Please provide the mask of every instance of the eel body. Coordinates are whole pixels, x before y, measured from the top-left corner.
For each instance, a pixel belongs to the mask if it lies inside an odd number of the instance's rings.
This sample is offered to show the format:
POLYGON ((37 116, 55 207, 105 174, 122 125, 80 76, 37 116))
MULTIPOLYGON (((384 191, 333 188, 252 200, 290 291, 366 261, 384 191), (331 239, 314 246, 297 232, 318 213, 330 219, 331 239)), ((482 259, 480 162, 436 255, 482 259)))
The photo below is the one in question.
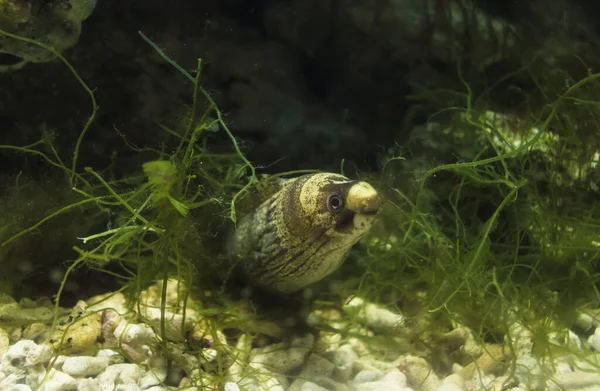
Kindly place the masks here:
POLYGON ((337 269, 344 261, 350 249, 373 224, 380 204, 380 198, 374 188, 366 182, 351 180, 344 176, 330 173, 307 174, 293 179, 280 180, 279 189, 252 212, 242 218, 228 241, 227 250, 229 258, 239 266, 251 283, 276 292, 285 293, 294 292, 325 277, 337 269))

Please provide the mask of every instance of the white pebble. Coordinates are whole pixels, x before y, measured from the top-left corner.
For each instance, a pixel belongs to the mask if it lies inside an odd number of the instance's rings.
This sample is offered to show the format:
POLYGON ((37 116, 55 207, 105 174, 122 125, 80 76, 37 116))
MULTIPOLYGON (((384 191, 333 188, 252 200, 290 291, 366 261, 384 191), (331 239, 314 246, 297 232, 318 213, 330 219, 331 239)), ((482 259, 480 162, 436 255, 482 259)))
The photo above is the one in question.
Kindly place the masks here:
POLYGON ((0 327, 0 357, 4 355, 8 350, 10 343, 10 337, 7 331, 0 327))
POLYGON ((99 374, 107 368, 109 364, 109 357, 103 357, 77 356, 75 357, 70 357, 66 359, 62 367, 62 371, 70 375, 78 377, 94 376, 99 374))
POLYGON ((593 327, 594 323, 594 318, 590 315, 586 313, 580 313, 577 318, 575 322, 574 326, 584 332, 589 330, 593 327))
POLYGON ((543 389, 545 382, 545 376, 542 369, 540 365, 536 359, 530 356, 522 356, 517 359, 515 367, 515 378, 519 380, 520 382, 528 385, 533 389, 543 389))
POLYGON ((353 370, 354 364, 358 357, 350 345, 347 344, 342 346, 337 350, 335 352, 333 357, 332 362, 335 366, 335 370, 334 371, 336 379, 341 382, 347 382, 351 377, 353 370))
POLYGON ((307 379, 316 379, 320 378, 325 379, 330 379, 335 367, 330 361, 316 354, 312 353, 309 357, 303 369, 298 376, 298 377, 291 385, 288 391, 298 391, 302 389, 303 384, 307 382, 307 379))
POLYGON ((98 380, 100 387, 100 391, 113 391, 116 385, 124 385, 128 384, 137 385, 139 380, 141 371, 139 366, 135 364, 116 364, 110 366, 98 376, 98 380))
POLYGON ((25 366, 31 366, 45 363, 49 361, 53 355, 53 350, 48 346, 43 344, 41 345, 37 345, 32 348, 27 354, 25 361, 25 366))
MULTIPOLYGON (((167 311, 164 315, 164 319, 169 320, 165 322, 165 330, 167 339, 176 342, 184 342, 186 332, 192 328, 194 324, 198 322, 199 318, 196 312, 188 308, 186 311, 185 317, 181 314, 177 314, 167 311)), ((145 322, 156 327, 158 330, 163 322, 163 315, 160 308, 145 307, 140 314, 145 322)))
POLYGON ((102 349, 97 352, 96 356, 99 357, 106 357, 109 359, 109 363, 110 365, 123 363, 124 362, 124 358, 121 354, 114 350, 110 349, 102 349))
POLYGON ((156 335, 151 327, 145 324, 132 324, 123 319, 114 331, 114 335, 120 342, 134 346, 138 346, 155 344, 157 340, 156 335))
POLYGON ((407 383, 407 379, 405 375, 401 371, 397 369, 394 369, 388 373, 384 376, 382 380, 384 383, 394 385, 398 387, 406 387, 407 383))
POLYGON ((85 378, 79 380, 77 391, 97 391, 101 389, 99 382, 97 378, 85 378))
POLYGON ((366 301, 358 297, 352 297, 344 306, 344 310, 355 314, 369 326, 375 330, 379 330, 390 331, 397 330, 403 327, 405 323, 405 319, 402 314, 396 313, 375 304, 366 302, 366 301))
POLYGON ((134 384, 122 384, 116 386, 115 391, 142 391, 140 387, 138 385, 134 384))
POLYGON ((466 387, 464 379, 458 374, 452 374, 447 377, 443 380, 443 384, 436 391, 465 391, 466 387))
POLYGON ((67 374, 53 368, 52 367, 46 377, 46 373, 39 375, 38 381, 41 385, 36 390, 43 391, 69 391, 77 389, 77 382, 74 378, 67 374))
POLYGON ((307 381, 301 386, 300 391, 329 391, 328 389, 320 386, 312 382, 308 381, 307 381))
POLYGON ((263 348, 257 348, 251 350, 250 357, 250 361, 252 366, 261 365, 276 373, 284 373, 299 367, 303 364, 314 343, 314 337, 308 333, 305 337, 293 339, 289 347, 284 343, 280 343, 267 346, 263 348))
POLYGON ((376 372, 368 370, 362 370, 356 375, 353 381, 356 384, 371 382, 378 380, 379 376, 376 372))
POLYGON ((588 342, 589 344, 595 351, 600 352, 600 327, 596 327, 594 334, 593 334, 588 338, 588 342))
POLYGON ((384 376, 381 380, 375 380, 379 378, 378 373, 366 370, 359 372, 353 381, 353 390, 358 391, 377 391, 381 390, 390 391, 406 391, 407 380, 405 375, 397 369, 394 369, 384 376))
POLYGON ((168 363, 166 359, 162 357, 158 356, 152 356, 148 361, 149 370, 144 375, 139 382, 140 387, 143 389, 148 389, 155 386, 159 386, 161 384, 166 380, 168 373, 168 363))
POLYGON ((565 329, 560 332, 553 332, 548 335, 549 342, 561 346, 568 348, 571 351, 577 350, 580 351, 582 350, 582 344, 580 338, 572 331, 568 329, 565 329))
POLYGON ((224 386, 224 391, 240 391, 240 389, 238 385, 236 383, 232 382, 227 382, 224 386))
POLYGON ((2 370, 7 374, 15 373, 18 369, 24 366, 24 362, 26 355, 27 351, 31 349, 35 345, 34 341, 24 340, 16 343, 8 348, 7 352, 3 355, 2 360, 2 370))
POLYGON ((553 379, 552 383, 555 383, 561 389, 573 390, 578 389, 584 389, 582 388, 591 389, 593 386, 596 391, 600 386, 600 373, 574 372, 571 373, 564 373, 554 379, 553 379))

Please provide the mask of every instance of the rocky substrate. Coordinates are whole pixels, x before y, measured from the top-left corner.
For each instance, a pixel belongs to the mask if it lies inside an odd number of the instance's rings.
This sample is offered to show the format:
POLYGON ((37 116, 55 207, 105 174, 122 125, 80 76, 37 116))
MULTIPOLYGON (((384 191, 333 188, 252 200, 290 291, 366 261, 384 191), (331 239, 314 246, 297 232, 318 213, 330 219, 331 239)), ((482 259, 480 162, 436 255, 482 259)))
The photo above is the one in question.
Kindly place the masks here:
MULTIPOLYGON (((576 327, 588 337, 579 336, 570 330, 550 335, 551 356, 535 357, 533 332, 515 320, 503 345, 478 343, 472 332, 461 325, 435 339, 419 354, 406 337, 409 326, 402 315, 357 297, 349 298, 344 305, 337 308, 318 305, 303 319, 314 331, 295 335, 285 332, 285 326, 248 317, 245 323, 238 323, 234 333, 220 330, 209 311, 188 295, 183 285, 172 279, 167 283, 165 304, 160 298, 164 287, 159 283, 142 292, 137 302, 129 304, 122 293, 111 293, 80 302, 69 312, 61 313, 54 323, 54 312, 49 301, 16 303, 4 298, 0 307, 0 390, 25 391, 199 390, 296 391, 380 391, 553 390, 600 390, 600 329, 597 316, 588 312, 580 316, 576 327), (444 374, 435 363, 443 356, 450 360, 451 370, 444 374)), ((247 315, 241 307, 231 311, 231 317, 239 321, 247 315)))

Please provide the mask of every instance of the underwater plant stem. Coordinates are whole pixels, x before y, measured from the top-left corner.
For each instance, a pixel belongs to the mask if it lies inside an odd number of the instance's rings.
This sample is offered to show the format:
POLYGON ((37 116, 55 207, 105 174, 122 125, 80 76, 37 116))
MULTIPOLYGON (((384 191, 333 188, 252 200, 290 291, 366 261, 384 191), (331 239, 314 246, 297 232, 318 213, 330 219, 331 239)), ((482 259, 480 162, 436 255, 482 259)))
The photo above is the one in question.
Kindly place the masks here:
MULTIPOLYGON (((193 81, 194 87, 192 97, 192 109, 189 120, 188 126, 186 132, 179 145, 177 150, 176 155, 179 155, 179 153, 183 147, 185 141, 194 128, 194 125, 196 122, 198 106, 198 100, 199 84, 201 76, 202 64, 202 60, 198 58, 198 63, 195 77, 193 81)), ((188 144, 188 150, 187 150, 183 160, 186 162, 190 156, 190 151, 194 148, 195 140, 198 136, 194 130, 192 138, 188 144)), ((210 108, 204 112, 204 116, 209 112, 211 108, 210 108)))
POLYGON ((95 176, 105 187, 120 203, 122 205, 137 218, 141 221, 147 226, 151 226, 150 222, 140 215, 138 211, 137 211, 130 205, 117 193, 114 190, 101 176, 92 169, 86 166, 85 170, 95 176))
MULTIPOLYGON (((482 257, 484 247, 493 229, 496 225, 496 221, 500 213, 508 203, 514 200, 517 195, 518 190, 522 187, 527 184, 527 180, 524 180, 518 184, 514 185, 510 193, 505 196, 503 200, 485 224, 486 226, 484 232, 483 232, 470 262, 464 274, 469 277, 475 267, 482 257)), ((456 289, 446 298, 442 304, 435 308, 427 311, 431 313, 436 312, 445 307, 466 283, 468 286, 468 280, 464 279, 456 289)), ((441 289, 437 291, 441 293, 441 289)))
POLYGON ((162 58, 178 70, 181 74, 185 76, 193 83, 194 79, 189 73, 173 60, 165 54, 163 50, 156 44, 151 40, 140 30, 138 33, 162 58))
MULTIPOLYGON (((67 279, 73 270, 81 263, 86 259, 84 257, 80 257, 73 262, 66 270, 58 290, 55 296, 55 307, 53 321, 52 326, 52 330, 56 330, 55 329, 58 322, 58 318, 60 307, 60 299, 63 291, 66 285, 67 279)), ((65 333, 62 337, 64 338, 65 333)))
POLYGON ((93 199, 87 199, 80 201, 62 208, 55 212, 48 215, 42 219, 32 226, 23 230, 1 243, 0 244, 0 248, 5 246, 10 243, 22 236, 39 228, 41 225, 59 215, 69 210, 85 204, 91 202, 96 201, 93 199))
POLYGON ((0 30, 0 34, 19 41, 38 46, 50 52, 62 62, 73 75, 89 96, 92 104, 92 112, 80 134, 76 142, 73 157, 71 168, 70 181, 71 188, 74 186, 74 180, 76 176, 76 170, 77 162, 82 141, 94 120, 97 112, 98 107, 94 93, 79 75, 74 68, 65 57, 60 54, 57 50, 50 46, 38 41, 21 36, 13 34, 0 30))
MULTIPOLYGON (((192 82, 197 90, 201 92, 209 104, 209 108, 207 111, 213 110, 216 115, 219 123, 231 141, 237 154, 244 163, 246 168, 250 169, 250 179, 247 184, 234 195, 231 201, 230 215, 230 219, 235 223, 237 219, 236 217, 235 206, 237 199, 249 189, 254 183, 258 182, 258 178, 256 176, 255 168, 241 151, 235 138, 225 123, 222 114, 214 100, 206 90, 199 85, 199 78, 197 79, 193 77, 178 64, 164 53, 164 51, 144 34, 140 30, 138 33, 163 59, 173 66, 181 73, 192 82)), ((201 62, 199 62, 200 67, 201 62)))
POLYGON ((58 163, 53 160, 46 154, 38 150, 29 148, 30 147, 39 143, 35 143, 28 146, 21 147, 12 145, 0 145, 0 149, 9 149, 25 153, 36 155, 40 157, 51 165, 66 171, 69 173, 70 177, 76 176, 80 178, 80 176, 70 169, 65 166, 58 163))
POLYGON ((163 347, 166 352, 167 344, 166 319, 166 312, 167 290, 169 277, 168 274, 168 257, 164 257, 166 258, 163 262, 163 281, 161 295, 161 309, 160 307, 161 314, 161 318, 160 327, 163 347))
POLYGON ((509 194, 503 199, 501 203, 496 209, 492 215, 488 220, 485 225, 486 226, 481 239, 472 260, 467 269, 467 274, 469 274, 472 270, 479 259, 483 248, 485 243, 488 239, 490 234, 495 226, 496 226, 496 222, 500 213, 510 201, 513 201, 517 196, 518 190, 522 187, 529 181, 524 180, 520 183, 515 185, 509 194))
POLYGON ((90 241, 96 239, 109 235, 116 233, 119 231, 124 230, 136 230, 141 228, 142 230, 146 230, 156 232, 156 230, 152 228, 147 227, 131 226, 123 226, 118 228, 112 229, 96 234, 85 237, 78 237, 77 239, 81 240, 85 244, 90 241))

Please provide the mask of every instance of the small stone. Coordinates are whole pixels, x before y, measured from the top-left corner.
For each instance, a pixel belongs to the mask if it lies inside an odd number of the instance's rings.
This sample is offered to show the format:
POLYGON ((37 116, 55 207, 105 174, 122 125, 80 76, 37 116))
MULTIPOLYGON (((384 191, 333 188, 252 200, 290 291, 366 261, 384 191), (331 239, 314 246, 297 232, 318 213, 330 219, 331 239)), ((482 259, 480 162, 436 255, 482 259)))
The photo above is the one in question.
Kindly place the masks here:
POLYGON ((238 385, 236 383, 232 382, 226 382, 224 386, 224 391, 240 391, 240 389, 238 385))
POLYGON ((300 373, 297 378, 291 385, 288 391, 300 391, 304 383, 309 380, 319 384, 321 379, 331 381, 331 376, 335 368, 334 364, 319 355, 312 353, 308 358, 305 366, 300 373))
POLYGON ((466 391, 466 386, 465 381, 459 374, 453 374, 446 377, 443 381, 442 386, 435 391, 466 391))
POLYGON ((343 307, 345 311, 355 314, 370 327, 374 330, 383 331, 395 331, 404 327, 405 319, 403 315, 398 313, 393 312, 375 304, 367 302, 361 298, 357 297, 352 297, 343 307))
POLYGON ((596 327, 595 331, 593 332, 595 333, 590 336, 589 335, 588 341, 589 345, 597 352, 600 352, 600 327, 596 327))
POLYGON ((575 327, 583 332, 586 332, 592 328, 594 324, 594 319, 590 314, 584 313, 580 313, 577 318, 574 324, 574 328, 575 327))
POLYGON ((102 389, 97 378, 87 378, 83 379, 80 379, 78 385, 77 391, 95 391, 102 390, 102 389))
POLYGON ((352 390, 355 391, 377 391, 381 390, 390 391, 406 391, 405 387, 407 382, 406 376, 395 368, 378 381, 379 377, 377 373, 368 371, 362 371, 354 378, 352 390))
POLYGON ((70 375, 77 377, 95 376, 99 374, 107 368, 109 364, 109 357, 103 357, 77 356, 75 357, 70 357, 66 359, 62 367, 62 371, 70 375))
POLYGON ((346 344, 342 346, 335 352, 333 357, 332 362, 335 366, 334 372, 336 380, 342 382, 346 382, 350 379, 353 372, 354 364, 358 357, 357 355, 353 350, 351 346, 346 344))
POLYGON ((455 362, 455 363, 452 364, 451 371, 453 374, 461 372, 464 368, 463 366, 455 362))
POLYGON ((407 380, 406 375, 399 370, 398 369, 394 369, 388 373, 383 377, 382 382, 386 384, 394 385, 401 388, 406 387, 407 383, 407 380))
POLYGON ((507 385, 514 383, 514 379, 510 376, 501 376, 496 378, 490 383, 486 385, 486 389, 490 391, 504 391, 508 390, 513 391, 519 391, 523 389, 519 388, 507 388, 507 385))
POLYGON ((329 389, 322 387, 312 382, 308 381, 301 386, 301 387, 300 391, 330 391, 329 389))
POLYGON ((7 375, 3 373, 4 377, 0 382, 0 390, 8 389, 13 386, 17 384, 21 384, 25 382, 25 377, 21 374, 22 375, 18 375, 13 373, 7 375))
POLYGON ((523 356, 518 358, 515 364, 515 377, 517 380, 533 389, 543 389, 544 387, 546 377, 540 365, 536 359, 530 356, 523 356))
POLYGON ((115 391, 142 391, 142 390, 138 385, 134 384, 120 384, 115 387, 115 391))
POLYGON ((242 390, 247 391, 285 391, 287 387, 283 386, 275 374, 263 368, 259 371, 258 371, 249 374, 238 382, 238 384, 242 390))
POLYGON ((36 340, 46 332, 47 328, 43 323, 36 322, 31 324, 24 329, 22 337, 25 339, 36 340))
POLYGON ((294 338, 291 342, 289 346, 284 343, 280 343, 267 346, 263 348, 257 348, 251 350, 250 357, 250 361, 251 365, 261 365, 276 373, 285 373, 298 367, 303 364, 314 343, 314 337, 310 334, 300 338, 294 338))
POLYGON ((109 293, 96 296, 93 297, 88 300, 89 306, 85 309, 90 312, 99 312, 103 310, 111 310, 122 316, 130 312, 129 308, 127 306, 127 301, 124 294, 119 292, 120 293, 109 293))
POLYGON ((438 376, 424 359, 420 357, 408 356, 403 358, 400 364, 403 368, 403 372, 406 376, 409 383, 413 385, 417 384, 420 385, 420 390, 425 391, 435 391, 440 387, 442 383, 438 376))
POLYGON ((133 346, 139 346, 156 344, 157 338, 153 329, 149 326, 143 323, 135 324, 130 323, 126 320, 122 320, 114 331, 114 336, 121 342, 133 346))
POLYGON ((67 318, 67 322, 56 328, 48 340, 54 349, 62 354, 68 355, 81 354, 95 354, 98 349, 97 343, 98 338, 101 334, 101 313, 85 313, 87 305, 84 301, 79 301, 71 312, 71 315, 67 318))
POLYGON ((123 363, 124 361, 124 357, 118 352, 114 350, 110 349, 102 349, 97 352, 96 357, 108 357, 110 365, 123 363))
POLYGON ((582 350, 582 343, 579 337, 572 331, 568 329, 565 329, 561 332, 553 332, 548 335, 548 341, 559 346, 562 346, 573 352, 582 350))
POLYGON ((548 382, 550 387, 552 382, 557 385, 558 389, 567 390, 590 389, 596 389, 600 388, 600 373, 575 372, 570 373, 564 373, 548 382))
POLYGON ((357 384, 376 381, 381 377, 378 373, 368 370, 363 370, 358 373, 357 374, 353 380, 354 383, 357 384))
POLYGON ((154 331, 151 327, 143 323, 137 324, 133 324, 124 319, 122 319, 114 332, 114 335, 120 344, 119 346, 135 361, 143 361, 149 357, 156 346, 158 342, 158 340, 154 331))
POLYGON ((533 338, 531 330, 519 323, 514 323, 510 325, 509 331, 509 335, 505 336, 505 339, 510 338, 513 348, 516 357, 527 356, 531 354, 533 347, 533 338))
POLYGON ((2 358, 2 370, 8 373, 16 373, 21 368, 45 363, 51 358, 53 353, 49 347, 45 345, 38 345, 34 342, 30 340, 22 340, 9 347, 7 351, 2 358))
MULTIPOLYGON (((192 329, 193 325, 199 321, 199 316, 193 309, 189 308, 186 311, 185 318, 183 314, 178 314, 167 311, 164 316, 166 338, 170 341, 177 342, 183 342, 188 331, 192 329)), ((163 316, 160 308, 143 307, 142 312, 140 314, 144 321, 155 328, 160 329, 163 322, 163 316)))
POLYGON ((0 357, 1 357, 7 352, 10 345, 10 336, 8 332, 3 328, 0 327, 0 357))
POLYGON ((107 367, 98 377, 98 381, 100 386, 99 391, 113 391, 117 385, 137 385, 140 378, 141 370, 139 366, 135 364, 117 364, 107 367))
POLYGON ((204 349, 220 345, 220 346, 227 345, 227 340, 225 335, 220 331, 215 329, 214 323, 206 319, 202 319, 193 325, 191 331, 188 333, 187 342, 192 349, 204 349), (214 337, 215 333, 218 340, 215 344, 214 337))
POLYGON ((53 352, 49 346, 43 344, 41 345, 35 345, 32 349, 28 351, 25 360, 25 366, 31 366, 39 364, 43 364, 49 361, 53 355, 53 352))
POLYGON ((111 309, 107 309, 102 311, 101 318, 101 338, 103 341, 103 346, 118 346, 119 341, 117 339, 114 334, 115 331, 122 319, 121 315, 120 315, 115 311, 111 309))
POLYGON ((40 385, 36 390, 43 391, 69 391, 77 389, 77 382, 74 378, 67 374, 52 368, 46 376, 46 373, 39 374, 38 381, 40 385))
POLYGON ((141 379, 139 382, 140 387, 143 389, 147 389, 151 387, 158 386, 164 382, 167 377, 168 373, 168 363, 166 359, 162 357, 158 356, 151 356, 147 363, 149 369, 141 379))
MULTIPOLYGON (((512 352, 504 346, 496 344, 487 344, 482 355, 473 362, 467 365, 459 372, 460 376, 467 380, 475 376, 491 374, 495 375, 499 375, 503 372, 507 365, 507 361, 511 357, 512 352)), ((531 356, 525 355, 527 357, 531 356)))

